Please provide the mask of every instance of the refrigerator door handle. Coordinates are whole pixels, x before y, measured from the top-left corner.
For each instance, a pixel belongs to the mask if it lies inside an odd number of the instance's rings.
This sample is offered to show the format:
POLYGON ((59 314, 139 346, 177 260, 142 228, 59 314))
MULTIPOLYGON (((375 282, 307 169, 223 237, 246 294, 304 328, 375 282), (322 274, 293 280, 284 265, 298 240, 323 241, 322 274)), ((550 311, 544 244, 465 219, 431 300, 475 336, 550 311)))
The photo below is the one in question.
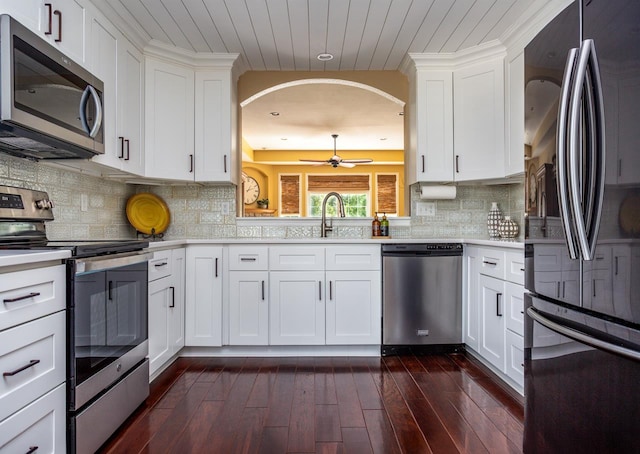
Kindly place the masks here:
POLYGON ((567 147, 567 140, 568 136, 567 132, 569 113, 571 89, 578 53, 578 49, 574 48, 569 51, 565 67, 559 103, 556 145, 557 151, 557 166, 558 178, 557 183, 559 191, 559 203, 563 228, 568 248, 569 256, 572 259, 578 259, 578 248, 574 234, 575 230, 570 210, 572 203, 570 199, 567 147))
POLYGON ((604 351, 622 356, 636 361, 640 361, 640 352, 635 350, 623 347, 609 342, 578 330, 566 326, 549 319, 543 315, 533 307, 529 307, 526 311, 528 316, 537 322, 549 329, 580 343, 586 344, 590 346, 604 351))
POLYGON ((599 75, 599 68, 593 40, 584 40, 580 48, 574 83, 571 92, 571 103, 569 113, 569 147, 568 158, 570 195, 572 215, 575 221, 577 241, 581 258, 588 261, 593 260, 599 227, 604 193, 604 131, 601 83, 599 75), (586 155, 583 151, 583 125, 586 130, 586 155))

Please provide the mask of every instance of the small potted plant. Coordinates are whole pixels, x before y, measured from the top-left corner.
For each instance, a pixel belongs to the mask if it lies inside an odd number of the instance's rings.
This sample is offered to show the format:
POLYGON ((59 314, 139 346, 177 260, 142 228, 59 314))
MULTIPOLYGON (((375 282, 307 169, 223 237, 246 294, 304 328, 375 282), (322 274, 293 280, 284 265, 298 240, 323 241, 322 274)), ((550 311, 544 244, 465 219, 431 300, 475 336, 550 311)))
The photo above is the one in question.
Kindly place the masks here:
POLYGON ((268 198, 263 198, 265 199, 261 199, 257 200, 257 205, 259 209, 266 209, 268 208, 269 200, 268 198))

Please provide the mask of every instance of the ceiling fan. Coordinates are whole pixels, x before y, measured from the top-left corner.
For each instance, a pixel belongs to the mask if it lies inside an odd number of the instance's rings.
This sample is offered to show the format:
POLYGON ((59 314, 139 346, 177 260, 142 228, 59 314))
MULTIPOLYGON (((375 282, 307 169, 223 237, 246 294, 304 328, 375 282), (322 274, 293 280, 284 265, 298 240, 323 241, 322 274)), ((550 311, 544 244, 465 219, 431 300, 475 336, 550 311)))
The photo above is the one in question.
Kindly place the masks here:
POLYGON ((334 141, 334 154, 330 159, 326 160, 299 159, 303 162, 315 163, 312 165, 330 165, 335 168, 339 166, 349 168, 355 167, 356 164, 369 163, 374 161, 371 159, 343 159, 337 155, 336 150, 336 140, 338 136, 337 134, 332 134, 334 141))

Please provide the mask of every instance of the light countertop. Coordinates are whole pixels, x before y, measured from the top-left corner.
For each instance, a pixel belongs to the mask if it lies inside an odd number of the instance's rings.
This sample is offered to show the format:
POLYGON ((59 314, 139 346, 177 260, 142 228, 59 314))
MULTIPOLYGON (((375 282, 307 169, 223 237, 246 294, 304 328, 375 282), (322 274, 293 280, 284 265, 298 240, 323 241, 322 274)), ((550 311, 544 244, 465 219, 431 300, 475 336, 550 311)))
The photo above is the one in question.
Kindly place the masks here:
POLYGON ((57 261, 71 257, 70 251, 66 250, 0 250, 0 267, 35 264, 40 262, 57 261))

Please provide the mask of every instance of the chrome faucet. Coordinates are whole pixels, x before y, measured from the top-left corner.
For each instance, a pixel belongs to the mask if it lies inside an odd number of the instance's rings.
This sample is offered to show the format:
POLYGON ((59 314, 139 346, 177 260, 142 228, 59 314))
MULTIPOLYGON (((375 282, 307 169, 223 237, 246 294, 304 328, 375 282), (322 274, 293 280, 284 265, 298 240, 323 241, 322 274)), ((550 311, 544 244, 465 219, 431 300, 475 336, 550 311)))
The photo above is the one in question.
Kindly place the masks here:
POLYGON ((329 192, 323 200, 322 205, 321 235, 322 239, 326 237, 327 231, 333 231, 332 222, 328 224, 326 222, 326 207, 327 201, 331 196, 335 196, 338 202, 338 209, 340 217, 345 217, 344 202, 340 194, 336 192, 329 192))

